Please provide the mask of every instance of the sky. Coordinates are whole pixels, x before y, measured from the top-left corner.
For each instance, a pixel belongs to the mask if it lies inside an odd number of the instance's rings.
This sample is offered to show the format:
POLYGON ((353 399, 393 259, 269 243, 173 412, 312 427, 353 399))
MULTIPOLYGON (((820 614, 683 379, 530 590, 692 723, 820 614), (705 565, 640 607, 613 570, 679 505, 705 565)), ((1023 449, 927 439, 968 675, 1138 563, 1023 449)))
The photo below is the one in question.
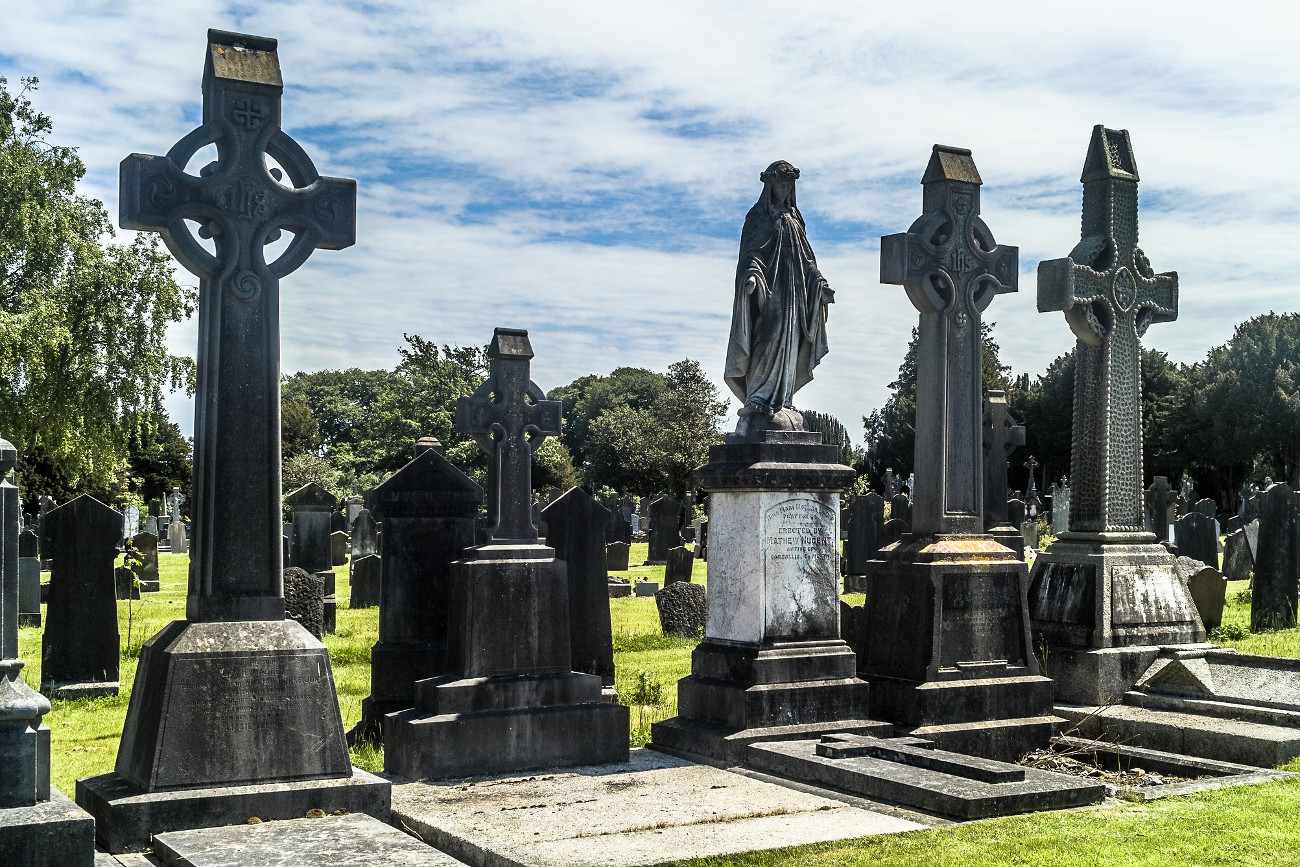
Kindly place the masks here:
MULTIPOLYGON (((921 211, 920 180, 934 143, 970 148, 982 177, 982 215, 998 242, 1020 247, 1019 292, 996 297, 985 314, 1012 370, 1037 375, 1075 342, 1061 314, 1036 312, 1036 264, 1067 255, 1079 238, 1080 172, 1093 125, 1129 129, 1141 178, 1141 245, 1156 270, 1179 272, 1179 320, 1151 327, 1144 342, 1177 362, 1196 363, 1253 314, 1298 310, 1293 268, 1300 190, 1293 151, 1300 139, 1300 66, 1294 62, 1297 12, 1281 3, 1091 3, 661 2, 184 2, 0 0, 0 76, 41 79, 32 102, 54 119, 54 142, 77 147, 88 168, 83 190, 118 215, 118 162, 131 152, 162 154, 199 122, 207 27, 276 37, 284 80, 283 125, 326 175, 358 179, 357 243, 342 251, 319 250, 280 286, 282 371, 395 367, 405 333, 452 345, 485 345, 495 326, 527 328, 534 348, 533 379, 545 390, 625 365, 661 370, 681 358, 697 359, 721 390, 740 230, 762 187, 757 174, 776 158, 799 166, 798 201, 821 269, 836 294, 827 325, 830 351, 795 404, 836 415, 860 441, 861 416, 884 404, 918 315, 901 287, 879 283, 879 237, 906 230, 921 211)), ((194 355, 198 325, 189 320, 168 332, 173 352, 194 355)), ((167 401, 170 414, 190 434, 193 401, 180 393, 167 401)))

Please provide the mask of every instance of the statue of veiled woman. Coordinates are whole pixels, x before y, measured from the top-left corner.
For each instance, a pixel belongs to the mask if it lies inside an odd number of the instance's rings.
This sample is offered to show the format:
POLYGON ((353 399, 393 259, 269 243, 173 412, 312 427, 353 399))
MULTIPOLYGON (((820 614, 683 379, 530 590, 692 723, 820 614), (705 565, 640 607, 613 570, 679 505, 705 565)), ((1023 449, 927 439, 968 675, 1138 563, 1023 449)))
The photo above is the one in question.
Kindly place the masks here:
POLYGON ((804 221, 796 205, 795 186, 800 170, 780 159, 762 172, 763 192, 746 217, 741 239, 730 336, 724 378, 730 388, 743 403, 737 433, 743 435, 767 429, 804 430, 803 419, 792 403, 795 392, 813 378, 813 370, 828 351, 825 328, 828 306, 835 296, 818 268, 806 235, 804 221))

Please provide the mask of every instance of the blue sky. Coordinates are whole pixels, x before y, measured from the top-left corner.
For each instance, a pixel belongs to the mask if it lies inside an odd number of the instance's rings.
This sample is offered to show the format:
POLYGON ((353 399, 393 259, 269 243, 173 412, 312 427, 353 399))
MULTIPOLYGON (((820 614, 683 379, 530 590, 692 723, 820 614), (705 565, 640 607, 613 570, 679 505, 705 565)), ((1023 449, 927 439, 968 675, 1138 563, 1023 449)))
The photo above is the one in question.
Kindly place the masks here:
MULTIPOLYGON (((1062 316, 1035 312, 1036 262, 1067 255, 1079 237, 1080 171, 1093 124, 1130 129, 1142 182, 1141 243, 1156 270, 1180 272, 1180 320, 1151 328, 1145 343, 1183 362, 1196 361, 1252 314, 1298 309, 1293 269, 1300 190, 1292 151, 1300 137, 1300 73, 1294 64, 1296 13, 1277 3, 1043 3, 489 2, 0 2, 0 75, 42 79, 35 103, 54 118, 56 142, 78 146, 89 170, 85 189, 117 214, 117 163, 130 152, 163 153, 197 123, 206 28, 214 27, 277 37, 285 82, 283 123, 324 173, 359 181, 358 244, 344 251, 321 251, 281 284, 282 369, 394 366, 404 331, 451 344, 485 344, 497 325, 529 328, 535 349, 534 378, 544 390, 625 364, 662 370, 681 357, 696 358, 721 386, 740 225, 760 190, 758 171, 780 157, 802 168, 798 197, 820 265, 837 294, 828 327, 831 351, 797 403, 836 415, 860 438, 860 416, 883 403, 917 317, 902 288, 878 284, 879 236, 905 230, 921 210, 920 178, 934 142, 971 148, 983 178, 983 215, 998 241, 1021 247, 1020 292, 997 297, 986 314, 1015 372, 1037 373, 1074 343, 1062 316)), ((175 351, 193 355, 197 328, 186 322, 169 335, 175 351)), ((168 405, 189 432, 190 403, 179 394, 168 405)))

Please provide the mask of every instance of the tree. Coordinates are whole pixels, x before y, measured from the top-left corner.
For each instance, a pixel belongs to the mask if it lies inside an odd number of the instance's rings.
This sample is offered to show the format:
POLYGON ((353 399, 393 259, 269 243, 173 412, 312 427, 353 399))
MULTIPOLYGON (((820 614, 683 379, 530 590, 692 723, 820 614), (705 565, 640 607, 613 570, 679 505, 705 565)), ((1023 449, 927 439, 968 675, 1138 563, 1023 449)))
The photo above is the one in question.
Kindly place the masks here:
POLYGON ((576 464, 581 465, 588 460, 588 440, 591 423, 602 414, 620 407, 629 407, 635 410, 650 410, 671 387, 670 379, 662 374, 641 368, 622 367, 616 369, 607 377, 589 375, 581 377, 568 385, 552 389, 546 397, 561 402, 564 419, 563 441, 570 451, 576 464))
POLYGON ((129 426, 133 432, 128 441, 127 490, 142 502, 165 497, 176 487, 188 492, 192 483, 192 443, 182 435, 180 427, 169 419, 163 411, 153 411, 142 419, 133 419, 129 426))
POLYGON ((320 433, 320 425, 313 414, 310 406, 303 401, 291 398, 287 399, 282 398, 281 416, 282 428, 282 458, 286 459, 299 454, 318 451, 322 444, 320 433))
POLYGON ((847 430, 842 423, 832 415, 805 409, 802 413, 807 430, 821 433, 824 443, 838 446, 840 451, 839 459, 842 464, 853 466, 863 458, 862 453, 854 447, 847 430))
POLYGON ((310 483, 315 483, 328 490, 336 496, 345 496, 349 493, 340 489, 340 477, 338 472, 325 457, 311 453, 301 453, 284 461, 282 469, 282 489, 286 495, 310 483))
POLYGON ((167 326, 193 313, 197 292, 174 281, 170 257, 159 246, 156 234, 139 234, 129 246, 101 242, 112 230, 102 203, 75 193, 86 170, 74 149, 50 143, 51 120, 33 108, 27 96, 37 81, 25 78, 17 95, 9 93, 6 80, 0 76, 0 432, 18 448, 18 478, 29 502, 42 493, 92 492, 116 502, 117 479, 128 457, 130 439, 161 405, 164 388, 193 389, 193 360, 171 355, 164 344, 167 326))

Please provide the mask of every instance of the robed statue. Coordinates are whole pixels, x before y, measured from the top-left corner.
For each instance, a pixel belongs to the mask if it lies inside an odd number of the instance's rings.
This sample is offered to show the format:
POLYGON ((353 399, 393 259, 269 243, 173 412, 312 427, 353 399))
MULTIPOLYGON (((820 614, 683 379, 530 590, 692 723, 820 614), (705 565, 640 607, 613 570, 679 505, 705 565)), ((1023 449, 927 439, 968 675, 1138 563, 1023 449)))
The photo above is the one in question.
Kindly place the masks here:
POLYGON ((753 434, 765 429, 804 430, 803 419, 793 405, 794 393, 813 378, 813 371, 827 351, 826 330, 827 307, 835 296, 818 268, 796 203, 795 184, 800 171, 786 161, 775 161, 760 176, 764 190, 746 216, 740 244, 725 381, 743 404, 736 434, 753 434))

